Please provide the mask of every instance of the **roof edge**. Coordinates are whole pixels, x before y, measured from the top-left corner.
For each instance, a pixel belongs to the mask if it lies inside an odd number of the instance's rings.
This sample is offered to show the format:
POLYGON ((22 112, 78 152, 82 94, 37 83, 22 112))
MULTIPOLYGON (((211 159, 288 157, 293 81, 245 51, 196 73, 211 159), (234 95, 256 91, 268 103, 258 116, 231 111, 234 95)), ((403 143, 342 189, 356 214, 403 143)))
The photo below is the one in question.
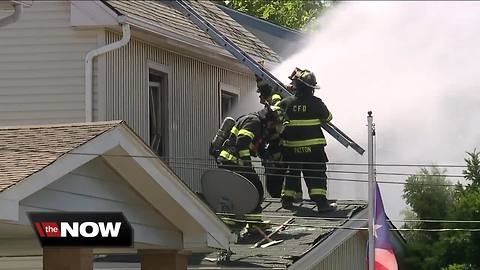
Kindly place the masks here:
MULTIPOLYGON (((158 157, 154 160, 157 160, 161 166, 172 178, 175 178, 179 181, 172 181, 177 188, 183 191, 186 196, 191 200, 199 203, 194 205, 207 217, 211 219, 212 223, 216 226, 216 229, 219 229, 221 233, 229 234, 229 240, 235 240, 230 230, 206 204, 179 178, 173 171, 173 170, 166 165, 158 157)), ((146 145, 141 139, 126 123, 123 123, 119 126, 122 128, 132 137, 132 140, 136 140, 137 144, 143 145, 143 150, 147 152, 151 155, 156 155, 151 148, 146 145)), ((207 224, 202 224, 199 219, 198 222, 203 226, 205 231, 209 232, 207 224)), ((186 211, 190 209, 185 208, 186 211)))
MULTIPOLYGON (((208 52, 218 53, 238 61, 238 59, 232 55, 228 51, 212 40, 211 39, 211 43, 186 35, 180 32, 174 32, 170 29, 162 27, 162 26, 144 19, 138 16, 125 14, 116 9, 105 0, 101 0, 99 1, 118 15, 118 16, 122 15, 126 17, 128 23, 139 28, 147 30, 153 33, 162 37, 166 37, 177 41, 182 42, 208 52)), ((250 55, 257 59, 270 62, 279 64, 282 60, 281 57, 272 50, 271 50, 272 54, 271 59, 262 57, 255 55, 256 56, 250 55)), ((249 31, 241 25, 232 18, 233 21, 235 22, 246 31, 249 31)), ((259 40, 257 41, 263 42, 253 34, 251 35, 259 40)), ((267 48, 271 49, 269 46, 264 44, 267 48)), ((226 12, 225 15, 231 17, 226 12)))
MULTIPOLYGON (((309 251, 302 257, 293 263, 288 269, 299 269, 297 270, 306 269, 311 269, 317 264, 330 254, 334 249, 347 239, 357 232, 356 230, 351 230, 335 229, 331 234, 331 235, 314 247, 309 251)), ((356 228, 366 227, 369 221, 365 220, 368 214, 368 210, 366 207, 351 218, 356 218, 348 221, 341 225, 340 228, 345 227, 356 228)))
POLYGON ((304 36, 305 34, 304 32, 294 29, 280 25, 273 23, 262 18, 259 18, 239 11, 223 5, 216 3, 214 3, 217 7, 223 10, 226 10, 233 13, 241 15, 256 21, 259 21, 268 25, 275 28, 279 28, 289 32, 293 34, 296 34, 300 36, 304 36))
MULTIPOLYGON (((177 202, 191 218, 197 222, 204 232, 213 238, 213 240, 206 239, 208 245, 213 248, 227 249, 230 243, 236 239, 230 230, 215 214, 176 174, 158 158, 152 159, 143 159, 137 160, 137 163, 147 171, 149 171, 148 168, 156 170, 161 170, 165 172, 170 180, 168 184, 157 183, 165 190, 173 188, 176 192, 169 192, 170 197, 177 202), (189 204, 187 205, 180 203, 183 200, 189 204)), ((151 148, 147 146, 139 136, 126 124, 124 123, 115 128, 125 136, 130 137, 131 142, 130 146, 133 146, 140 155, 156 155, 151 148)), ((133 149, 121 143, 123 149, 133 155, 128 148, 133 149)), ((147 197, 143 197, 148 201, 153 205, 147 197)), ((137 192, 142 193, 138 188, 137 192)))
POLYGON ((58 127, 74 127, 83 126, 102 125, 106 125, 110 124, 115 126, 120 124, 124 122, 123 120, 114 120, 112 121, 88 122, 66 123, 45 124, 31 125, 6 126, 0 126, 0 130, 15 129, 29 129, 40 128, 53 127, 51 128, 58 127))
MULTIPOLYGON (((158 171, 168 175, 169 181, 162 182, 156 180, 158 186, 166 191, 171 190, 175 192, 168 192, 172 199, 176 201, 187 215, 198 223, 198 227, 205 236, 205 247, 227 249, 234 238, 229 229, 215 214, 208 206, 204 203, 158 158, 152 159, 141 159, 133 156, 137 154, 144 155, 154 155, 153 151, 145 144, 141 138, 122 121, 109 121, 105 122, 79 123, 75 125, 85 126, 96 124, 114 124, 108 129, 64 154, 57 157, 54 161, 0 193, 0 201, 9 202, 9 207, 16 206, 13 211, 0 213, 0 219, 6 219, 18 222, 18 205, 21 200, 47 186, 77 168, 119 146, 125 151, 132 155, 132 161, 134 161, 147 172, 158 171), (95 153, 84 155, 82 153, 95 153), (184 206, 181 201, 188 204, 184 206)), ((58 124, 54 126, 66 127, 72 126, 72 124, 58 124)), ((157 208, 152 202, 146 199, 153 207, 157 208)), ((140 190, 133 187, 145 198, 140 190)), ((42 127, 50 127, 53 125, 42 125, 42 127)))

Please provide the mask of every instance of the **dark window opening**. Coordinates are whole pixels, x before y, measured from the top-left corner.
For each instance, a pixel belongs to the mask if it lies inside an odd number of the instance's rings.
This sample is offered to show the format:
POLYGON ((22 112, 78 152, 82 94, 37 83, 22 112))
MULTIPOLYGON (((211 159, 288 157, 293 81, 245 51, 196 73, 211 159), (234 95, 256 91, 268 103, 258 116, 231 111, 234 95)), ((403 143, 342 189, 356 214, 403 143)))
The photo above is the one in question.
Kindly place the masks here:
POLYGON ((224 91, 222 89, 221 94, 221 120, 223 121, 224 118, 230 115, 227 114, 230 113, 233 107, 237 104, 238 100, 238 95, 235 94, 230 92, 224 91))
POLYGON ((150 146, 159 156, 163 157, 168 155, 168 106, 167 99, 168 95, 167 78, 167 74, 151 69, 149 71, 149 106, 150 138, 150 146))

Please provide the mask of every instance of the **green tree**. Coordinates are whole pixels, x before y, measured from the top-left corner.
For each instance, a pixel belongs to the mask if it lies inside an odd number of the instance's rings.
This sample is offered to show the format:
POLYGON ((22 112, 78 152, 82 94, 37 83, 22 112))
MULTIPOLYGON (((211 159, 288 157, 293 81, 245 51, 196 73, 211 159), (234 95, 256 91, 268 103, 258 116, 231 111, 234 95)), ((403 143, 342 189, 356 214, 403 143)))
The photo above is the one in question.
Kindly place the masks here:
MULTIPOLYGON (((419 219, 423 220, 436 219, 444 219, 448 212, 448 207, 452 204, 454 196, 454 191, 449 181, 445 177, 445 170, 441 170, 437 167, 432 167, 430 171, 424 168, 422 168, 420 172, 407 178, 403 193, 403 197, 419 219)), ((428 229, 437 229, 441 228, 441 224, 428 222, 418 222, 415 226, 428 229)), ((424 234, 427 241, 437 240, 438 234, 434 233, 424 234)))
POLYGON ((478 188, 480 185, 480 153, 476 151, 476 149, 471 153, 466 152, 469 157, 464 160, 467 164, 467 169, 463 171, 464 174, 466 179, 472 182, 470 186, 472 188, 478 188))
POLYGON ((454 264, 450 265, 441 269, 442 270, 469 270, 473 269, 469 266, 462 264, 454 264))
POLYGON ((220 0, 219 2, 228 7, 253 16, 266 20, 275 24, 295 29, 300 29, 310 22, 316 19, 324 8, 332 3, 331 1, 317 0, 220 0))
MULTIPOLYGON (((439 219, 475 221, 480 220, 480 154, 475 149, 472 153, 468 152, 465 161, 468 168, 462 172, 467 183, 466 187, 458 183, 455 187, 447 186, 450 182, 442 175, 446 172, 434 167, 431 171, 423 169, 416 175, 409 177, 405 186, 403 196, 413 212, 419 219, 439 219)), ((403 227, 408 228, 446 229, 459 228, 466 230, 438 232, 410 232, 406 235, 408 242, 406 263, 409 269, 431 270, 435 269, 450 270, 469 270, 480 269, 480 233, 468 229, 478 229, 479 224, 470 222, 440 223, 421 222, 409 223, 403 227)))
MULTIPOLYGON (((448 214, 448 218, 452 220, 457 220, 476 221, 480 220, 480 153, 475 150, 471 153, 467 152, 468 157, 464 160, 467 164, 467 169, 463 171, 464 176, 469 184, 464 188, 457 188, 454 202, 449 209, 448 214)), ((464 263, 467 265, 472 265, 474 270, 480 268, 480 239, 480 232, 470 231, 455 231, 442 234, 441 242, 445 248, 443 256, 448 259, 447 263, 464 263)), ((445 224, 447 228, 479 229, 479 223, 466 222, 464 223, 445 224)))
MULTIPOLYGON (((448 212, 448 207, 453 203, 454 197, 454 190, 450 185, 452 184, 445 177, 446 170, 441 170, 437 167, 433 167, 429 170, 423 167, 418 173, 407 178, 403 193, 403 197, 410 208, 406 215, 406 219, 430 220, 445 219, 448 212)), ((404 235, 408 241, 407 251, 408 255, 405 260, 408 269, 418 269, 423 270, 440 269, 442 260, 439 260, 435 251, 442 248, 438 240, 440 235, 436 232, 410 231, 404 235)), ((408 222, 403 227, 409 229, 438 229, 442 228, 442 224, 438 223, 418 221, 413 223, 408 222)))

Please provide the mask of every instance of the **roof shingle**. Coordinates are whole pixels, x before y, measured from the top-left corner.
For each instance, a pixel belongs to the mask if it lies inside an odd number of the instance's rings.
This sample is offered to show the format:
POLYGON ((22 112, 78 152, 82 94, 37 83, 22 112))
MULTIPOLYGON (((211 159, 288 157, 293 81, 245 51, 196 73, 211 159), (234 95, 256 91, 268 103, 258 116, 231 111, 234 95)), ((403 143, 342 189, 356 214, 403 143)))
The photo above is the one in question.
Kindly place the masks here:
MULTIPOLYGON (((268 199, 262 204, 264 219, 274 224, 272 230, 278 226, 275 224, 282 224, 293 217, 294 219, 290 226, 280 232, 273 235, 272 240, 283 240, 283 242, 266 248, 251 248, 256 242, 262 239, 262 236, 257 233, 247 237, 241 238, 238 242, 231 246, 232 255, 226 265, 233 267, 272 268, 279 268, 284 269, 300 258, 304 256, 318 244, 324 240, 339 227, 346 223, 347 221, 360 211, 366 208, 365 202, 361 201, 337 201, 337 207, 335 211, 324 213, 317 213, 314 203, 306 201, 300 204, 294 212, 282 208, 279 199, 268 199)), ((193 266, 196 264, 214 266, 216 262, 204 258, 196 263, 192 262, 193 266)), ((206 258, 215 258, 216 254, 208 254, 206 258)))
MULTIPOLYGON (((129 17, 145 20, 154 25, 167 29, 180 35, 184 35, 197 40, 220 47, 202 30, 194 24, 180 12, 168 4, 168 1, 113 1, 109 0, 105 2, 118 12, 129 17)), ((215 4, 209 1, 204 0, 202 1, 189 1, 190 5, 201 15, 215 27, 248 54, 263 59, 274 62, 280 62, 279 56, 260 40, 216 6, 215 4)))
MULTIPOLYGON (((283 240, 283 242, 264 248, 253 248, 251 247, 263 237, 258 233, 247 234, 230 246, 232 254, 227 261, 218 261, 219 257, 225 259, 223 251, 204 254, 195 253, 189 256, 189 266, 200 269, 235 269, 239 268, 246 269, 286 269, 299 259, 305 256, 334 233, 341 227, 365 210, 367 205, 365 201, 337 201, 337 207, 335 211, 318 214, 314 203, 307 201, 300 203, 295 211, 285 210, 278 199, 266 199, 262 206, 263 221, 270 221, 272 228, 265 233, 275 230, 278 224, 282 224, 291 218, 295 219, 283 230, 270 237, 274 240, 283 240)), ((136 255, 109 255, 105 257, 96 259, 97 262, 137 263, 140 258, 136 255)))
POLYGON ((27 177, 41 170, 53 162, 66 153, 80 146, 94 138, 120 124, 120 120, 110 122, 81 123, 73 124, 63 124, 32 126, 0 127, 0 193, 8 188, 13 186, 27 177))

